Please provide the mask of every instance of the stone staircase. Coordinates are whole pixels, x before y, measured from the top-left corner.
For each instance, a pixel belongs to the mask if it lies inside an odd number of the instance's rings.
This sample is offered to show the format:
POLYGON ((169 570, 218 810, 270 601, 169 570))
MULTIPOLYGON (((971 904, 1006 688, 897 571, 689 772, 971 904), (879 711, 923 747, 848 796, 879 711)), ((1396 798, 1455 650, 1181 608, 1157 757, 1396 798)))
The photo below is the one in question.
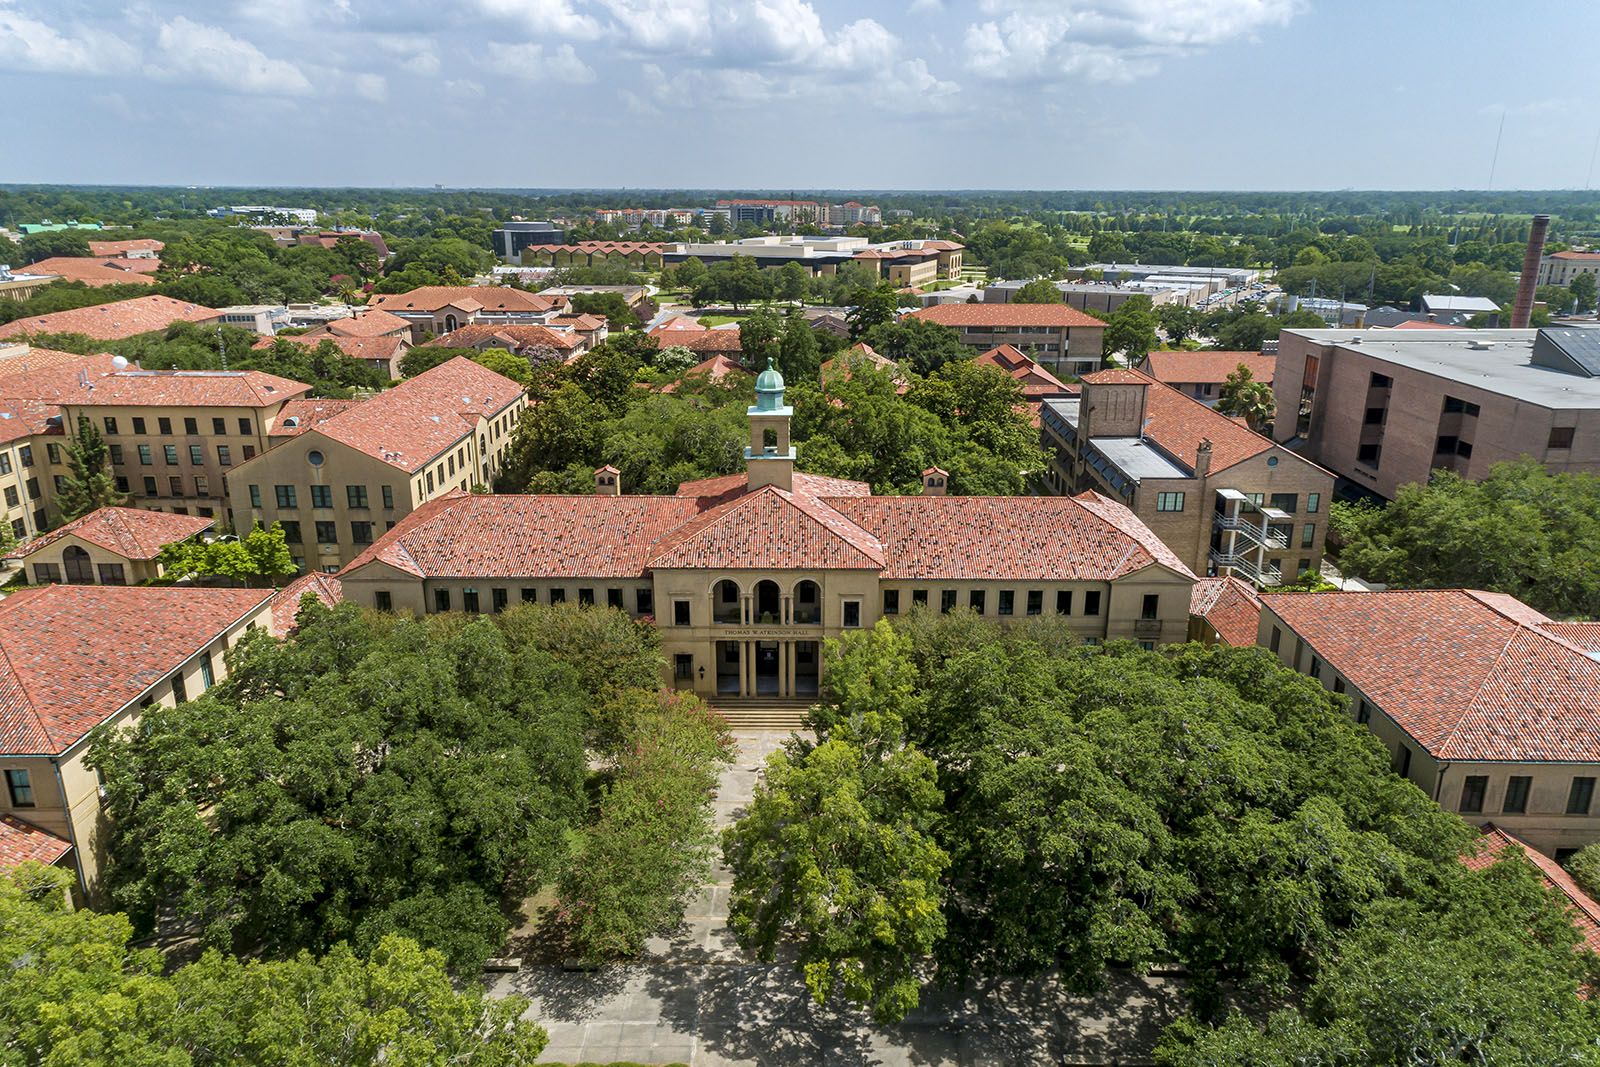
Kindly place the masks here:
POLYGON ((747 698, 725 696, 712 699, 713 705, 729 723, 730 728, 737 731, 760 730, 799 730, 803 728, 803 715, 813 702, 805 698, 777 698, 769 697, 747 698))

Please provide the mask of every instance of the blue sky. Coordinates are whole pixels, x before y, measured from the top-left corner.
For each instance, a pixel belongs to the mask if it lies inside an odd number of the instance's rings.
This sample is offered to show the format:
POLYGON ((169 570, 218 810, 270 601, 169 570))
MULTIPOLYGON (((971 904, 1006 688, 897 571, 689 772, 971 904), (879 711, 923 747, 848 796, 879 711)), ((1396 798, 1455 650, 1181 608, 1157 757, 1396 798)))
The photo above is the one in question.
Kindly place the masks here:
POLYGON ((1586 46, 1600 37, 1600 4, 1461 0, 904 0, 888 4, 810 0, 0 0, 0 98, 8 102, 0 181, 181 184, 540 187, 1195 189, 1482 188, 1488 183, 1497 127, 1506 117, 1494 188, 1582 188, 1587 181, 1600 118, 1586 46))

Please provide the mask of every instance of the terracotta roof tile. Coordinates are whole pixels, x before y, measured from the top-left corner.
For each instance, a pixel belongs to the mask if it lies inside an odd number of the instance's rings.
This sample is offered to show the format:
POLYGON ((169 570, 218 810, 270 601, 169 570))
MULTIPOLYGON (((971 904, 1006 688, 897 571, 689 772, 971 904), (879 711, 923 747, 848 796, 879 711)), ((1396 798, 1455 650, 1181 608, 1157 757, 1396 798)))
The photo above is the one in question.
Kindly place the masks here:
POLYGON ((214 518, 185 515, 123 507, 104 507, 17 546, 5 558, 20 559, 53 545, 68 536, 74 536, 83 541, 104 548, 130 560, 152 560, 159 554, 163 546, 186 539, 215 525, 214 518))
POLYGON ((557 330, 539 324, 469 324, 424 343, 423 347, 476 347, 490 341, 497 341, 517 350, 546 345, 564 352, 583 346, 583 338, 574 333, 557 330))
POLYGON ((380 309, 369 309, 352 318, 337 319, 331 320, 317 331, 325 330, 336 335, 359 337, 375 337, 393 334, 397 336, 409 331, 411 325, 407 320, 380 309))
POLYGON ((285 636, 294 631, 296 615, 303 597, 308 594, 313 595, 325 606, 332 608, 342 601, 341 580, 335 576, 311 570, 276 592, 271 606, 272 632, 277 636, 285 636))
POLYGON ((119 339, 164 329, 176 322, 212 323, 222 314, 214 309, 157 295, 151 295, 122 301, 19 319, 0 327, 0 337, 40 333, 77 333, 101 340, 119 339))
POLYGON ((0 755, 61 754, 213 641, 228 628, 270 599, 272 590, 52 585, 18 591, 0 601, 0 755))
POLYGON ((115 241, 87 241, 91 256, 124 256, 133 251, 152 251, 158 253, 164 249, 164 242, 153 239, 131 239, 115 241))
POLYGON ((996 368, 1016 380, 1022 388, 1024 396, 1031 398, 1077 392, 1076 388, 1065 383, 1014 346, 1007 344, 990 349, 974 359, 975 363, 996 368))
POLYGON ((92 379, 92 388, 77 390, 62 397, 63 401, 82 406, 200 406, 265 407, 308 393, 311 386, 260 371, 178 370, 140 370, 130 368, 111 372, 92 379))
POLYGON ((1106 323, 1064 304, 981 303, 936 304, 910 313, 914 317, 952 327, 1020 326, 1049 328, 1076 327, 1103 329, 1106 323))
POLYGON ((0 398, 0 444, 8 444, 27 437, 43 434, 64 435, 59 406, 51 402, 26 398, 0 398))
POLYGON ((1588 652, 1600 654, 1600 622, 1590 621, 1547 621, 1534 624, 1551 633, 1588 652))
POLYGON ((292 400, 281 407, 269 433, 271 439, 295 436, 361 404, 362 400, 357 398, 339 399, 305 397, 292 400))
POLYGON ((1148 353, 1141 369, 1157 380, 1170 385, 1194 383, 1222 384, 1242 363, 1249 368, 1254 380, 1270 384, 1275 376, 1276 356, 1254 352, 1153 351, 1148 353))
POLYGON ((703 375, 713 382, 719 382, 731 375, 736 374, 748 376, 750 372, 737 362, 723 354, 717 354, 688 369, 677 381, 670 382, 661 387, 660 393, 674 393, 684 379, 691 375, 703 375))
MULTIPOLYGON (((81 365, 87 368, 100 366, 95 357, 38 347, 24 346, 24 350, 17 354, 0 357, 0 380, 16 374, 64 367, 76 368, 81 365)), ((99 357, 108 361, 110 356, 99 357)))
POLYGON ((1600 253, 1566 250, 1560 252, 1552 253, 1549 258, 1562 260, 1592 262, 1600 260, 1600 253))
POLYGON ((157 281, 148 274, 126 268, 120 262, 91 257, 54 257, 28 265, 25 269, 28 273, 54 276, 69 281, 82 282, 93 288, 115 284, 131 284, 154 285, 157 281))
MULTIPOLYGON (((794 491, 816 497, 859 496, 871 496, 871 488, 865 483, 796 471, 793 476, 794 491)), ((744 492, 748 483, 748 473, 741 471, 736 473, 681 483, 675 495, 719 502, 721 498, 744 492)))
POLYGON ((1217 633, 1220 640, 1233 647, 1249 647, 1256 643, 1261 606, 1259 594, 1252 585, 1232 576, 1198 578, 1192 590, 1190 615, 1205 619, 1217 633))
POLYGON ((1334 668, 1434 757, 1447 760, 1600 762, 1600 661, 1547 628, 1549 620, 1512 598, 1468 590, 1392 590, 1380 592, 1334 592, 1310 594, 1262 594, 1262 601, 1334 668))
POLYGON ((9 869, 30 861, 48 865, 60 862, 71 850, 72 846, 69 841, 8 813, 0 815, 0 869, 9 869))
POLYGON ((329 334, 307 334, 282 337, 263 337, 251 346, 257 350, 271 348, 278 340, 314 349, 324 340, 331 342, 344 354, 355 359, 392 361, 401 354, 403 347, 402 338, 387 335, 345 336, 329 334))
POLYGON ((1600 952, 1600 905, 1584 892, 1564 869, 1556 861, 1534 849, 1525 842, 1491 822, 1484 826, 1474 852, 1462 857, 1463 864, 1474 870, 1481 870, 1505 859, 1507 848, 1520 847, 1526 860, 1538 869, 1547 887, 1562 893, 1570 903, 1569 918, 1583 936, 1582 947, 1592 952, 1600 952))
POLYGON ((1082 381, 1088 384, 1142 384, 1146 386, 1145 413, 1149 421, 1144 432, 1146 437, 1192 470, 1196 462, 1199 443, 1203 439, 1211 440, 1213 447, 1211 472, 1218 472, 1275 447, 1272 441, 1199 401, 1138 371, 1125 369, 1108 369, 1084 375, 1082 381))
POLYGON ((720 504, 663 538, 664 546, 650 561, 652 568, 750 569, 755 568, 882 569, 885 563, 884 548, 877 538, 824 501, 802 493, 794 493, 768 485, 720 504))
POLYGON ((391 311, 434 311, 450 305, 461 307, 472 304, 492 312, 546 312, 563 305, 564 298, 544 296, 509 287, 471 286, 429 286, 398 294, 372 294, 368 301, 369 307, 391 311))

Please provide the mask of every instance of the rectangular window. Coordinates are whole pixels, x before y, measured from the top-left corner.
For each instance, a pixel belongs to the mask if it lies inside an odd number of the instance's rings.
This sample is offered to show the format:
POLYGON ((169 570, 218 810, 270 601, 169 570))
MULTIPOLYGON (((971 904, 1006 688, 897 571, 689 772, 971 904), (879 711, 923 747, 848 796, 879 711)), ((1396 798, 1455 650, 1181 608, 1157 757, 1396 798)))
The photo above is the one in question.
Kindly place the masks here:
POLYGON ((1378 467, 1381 455, 1381 446, 1376 443, 1367 443, 1359 445, 1357 455, 1357 462, 1374 468, 1378 467))
POLYGON ((882 613, 887 616, 899 614, 899 591, 895 589, 885 589, 883 592, 883 606, 882 613))
POLYGON ((219 465, 226 467, 231 465, 231 448, 227 445, 218 445, 217 452, 219 465))
POLYGON ((434 598, 434 606, 436 612, 449 612, 451 609, 450 593, 448 589, 435 589, 434 598))
POLYGON ((1505 813, 1525 813, 1527 809, 1527 802, 1531 784, 1531 776, 1509 776, 1504 802, 1502 808, 1505 813))
POLYGON ((159 493, 156 479, 150 475, 143 478, 144 493, 148 497, 157 497, 159 493))
POLYGON ((1370 374, 1369 384, 1369 388, 1376 389, 1386 389, 1391 387, 1393 378, 1379 373, 1374 372, 1370 374))
POLYGON ((1070 616, 1072 611, 1073 593, 1069 590, 1058 590, 1056 600, 1056 614, 1070 616))
POLYGON ((478 613, 480 609, 478 591, 474 588, 465 588, 462 594, 462 611, 469 613, 478 613))
POLYGON ((499 613, 505 610, 508 605, 508 591, 504 588, 492 588, 491 593, 492 612, 499 613))
POLYGON ((179 476, 169 476, 169 484, 171 496, 180 497, 184 496, 183 479, 179 476))
POLYGON ((636 614, 644 616, 653 614, 653 590, 647 587, 636 589, 636 614))
POLYGON ((375 609, 382 611, 392 611, 392 597, 390 592, 386 590, 379 590, 374 593, 375 601, 375 609))
POLYGON ((1567 815, 1585 815, 1589 814, 1595 782, 1595 777, 1574 777, 1571 784, 1566 811, 1567 815))
POLYGON ((279 520, 281 525, 286 543, 293 544, 302 544, 301 526, 298 520, 279 520))
POLYGON ((347 501, 348 507, 365 509, 369 506, 367 486, 363 485, 347 485, 347 501))
POLYGON ((36 802, 32 788, 29 773, 26 769, 9 769, 5 771, 11 806, 18 808, 31 808, 36 806, 36 802))
POLYGON ((129 479, 125 476, 120 475, 115 477, 115 482, 118 493, 126 493, 130 492, 130 486, 129 479))
POLYGON ((256 446, 249 444, 242 445, 242 455, 244 460, 249 460, 255 457, 256 453, 256 446))
POLYGON ((275 489, 276 501, 278 509, 291 509, 297 507, 296 490, 295 486, 289 485, 276 485, 275 489))
POLYGON ((1307 493, 1306 514, 1314 514, 1318 512, 1320 505, 1320 493, 1307 493))
POLYGON ((431 494, 434 489, 434 478, 433 473, 431 470, 426 473, 426 480, 427 492, 431 494))
POLYGON ((176 445, 163 445, 164 458, 166 465, 177 465, 178 461, 178 453, 176 445))
POLYGON ((578 590, 578 602, 580 606, 592 606, 595 602, 595 593, 593 588, 588 588, 580 587, 578 590))
POLYGON ((607 588, 607 606, 619 610, 624 610, 623 590, 619 588, 607 588))
POLYGON ((957 601, 957 590, 949 589, 951 590, 942 590, 940 596, 940 607, 941 613, 948 614, 955 609, 957 601))
POLYGON ((1141 619, 1150 620, 1158 618, 1159 614, 1159 594, 1145 594, 1142 599, 1141 614, 1141 619))
POLYGON ((64 476, 58 474, 52 476, 52 479, 55 490, 58 494, 62 492, 65 481, 64 476))
POLYGON ((152 465, 152 451, 150 446, 141 444, 137 446, 137 449, 141 465, 152 465))
POLYGON ((194 480, 196 495, 202 497, 209 496, 209 486, 208 479, 203 476, 196 476, 194 480))
POLYGON ((126 585, 126 580, 123 563, 103 563, 97 565, 99 581, 101 585, 126 585))
POLYGON ((1487 776, 1481 775, 1469 775, 1464 778, 1459 808, 1460 813, 1480 813, 1483 809, 1487 784, 1487 776))
POLYGON ((60 565, 53 563, 35 563, 35 583, 42 585, 59 583, 61 579, 60 565))
POLYGON ((61 455, 59 445, 52 443, 47 443, 46 447, 47 453, 47 461, 52 464, 61 464, 61 455))
POLYGON ((674 676, 676 680, 683 681, 692 679, 693 673, 693 654, 677 653, 674 657, 674 676))
POLYGON ((1089 591, 1085 593, 1084 612, 1085 616, 1098 616, 1100 613, 1101 597, 1102 595, 1100 591, 1089 591))
POLYGON ((1298 502, 1298 494, 1288 493, 1273 493, 1270 498, 1270 507, 1292 514, 1297 510, 1298 502))
POLYGON ((261 497, 259 485, 252 484, 248 486, 249 501, 252 508, 261 508, 261 497))
POLYGON ((555 587, 550 590, 550 602, 552 605, 566 602, 565 589, 560 587, 555 587))
POLYGON ((311 503, 312 508, 329 509, 333 508, 331 487, 326 485, 313 485, 310 487, 311 503))
POLYGON ((394 505, 393 487, 389 485, 385 485, 381 487, 383 507, 387 509, 392 509, 394 505))
POLYGON ((981 590, 974 590, 969 593, 969 608, 976 613, 982 615, 985 610, 985 592, 981 590))
POLYGON ((1372 710, 1370 705, 1366 701, 1360 700, 1358 706, 1358 710, 1357 719, 1359 724, 1366 724, 1370 722, 1372 710))
POLYGON ((137 435, 142 435, 146 433, 146 420, 142 417, 133 417, 132 420, 133 433, 137 435))
POLYGON ((1455 451, 1458 456, 1465 458, 1470 458, 1472 454, 1473 448, 1472 443, 1465 441, 1458 441, 1455 451))
POLYGON ((201 655, 200 660, 202 680, 202 693, 215 684, 215 676, 209 650, 201 655))
POLYGON ((198 427, 197 418, 193 417, 186 417, 184 420, 185 433, 189 435, 194 435, 198 434, 198 427))
POLYGON ((690 626, 690 602, 686 600, 674 600, 673 605, 673 618, 675 626, 690 626))
POLYGON ((537 589, 534 587, 521 587, 521 598, 523 603, 537 603, 537 589))
POLYGON ((242 417, 238 419, 239 432, 242 435, 248 436, 253 434, 253 424, 251 419, 246 417, 242 417))
POLYGON ((1181 492, 1162 492, 1157 495, 1157 512, 1180 512, 1184 510, 1184 502, 1185 494, 1181 492))
POLYGON ((225 419, 220 417, 212 417, 212 432, 216 435, 226 435, 226 428, 225 419))
POLYGON ((842 624, 844 628, 857 628, 861 625, 860 608, 860 602, 855 600, 843 601, 843 620, 842 624))
POLYGON ((1043 590, 1029 590, 1026 595, 1026 614, 1030 616, 1042 615, 1043 590))
POLYGON ((1002 590, 998 594, 997 614, 1004 616, 1014 615, 1014 591, 1010 590, 1002 590))
POLYGON ((1308 523, 1303 526, 1302 531, 1301 548, 1309 548, 1313 547, 1315 538, 1315 524, 1308 523))
MULTIPOLYGON (((0 452, 0 474, 10 474, 13 469, 12 463, 9 452, 0 452)), ((118 446, 111 446, 114 448, 120 447, 118 446)))
POLYGON ((929 601, 929 592, 925 589, 912 591, 912 601, 913 607, 920 606, 926 607, 929 601))
POLYGON ((356 544, 371 544, 373 539, 373 523, 366 521, 351 521, 352 542, 356 544))
POLYGON ((1454 454, 1459 440, 1457 436, 1453 435, 1441 435, 1436 440, 1436 445, 1435 454, 1454 454))
POLYGON ((319 544, 337 544, 336 523, 328 521, 318 521, 314 523, 316 539, 319 544))
POLYGON ((1547 449, 1570 449, 1573 443, 1574 433, 1574 427, 1552 427, 1547 443, 1547 449))
POLYGON ((118 433, 118 426, 117 419, 113 417, 105 417, 103 421, 106 435, 114 435, 118 433))
POLYGON ((185 682, 180 672, 174 675, 171 680, 171 684, 175 703, 180 704, 187 702, 187 694, 185 682))
POLYGON ((1370 407, 1365 410, 1364 425, 1379 425, 1383 423, 1386 412, 1386 408, 1380 407, 1370 407))
POLYGON ((158 430, 161 435, 170 435, 172 432, 172 426, 171 419, 167 417, 158 417, 158 430))
POLYGON ((19 506, 21 501, 20 495, 17 488, 13 486, 9 486, 4 489, 4 495, 7 505, 13 507, 19 506))

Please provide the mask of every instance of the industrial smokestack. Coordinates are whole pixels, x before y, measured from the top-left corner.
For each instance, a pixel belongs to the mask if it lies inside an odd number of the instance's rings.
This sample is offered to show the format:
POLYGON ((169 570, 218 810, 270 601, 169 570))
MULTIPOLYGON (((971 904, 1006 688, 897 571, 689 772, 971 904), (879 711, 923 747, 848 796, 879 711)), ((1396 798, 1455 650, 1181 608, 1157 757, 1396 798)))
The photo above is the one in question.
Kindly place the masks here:
POLYGON ((1538 275, 1550 217, 1544 214, 1537 214, 1533 218, 1523 266, 1514 305, 1511 322, 1511 328, 1527 328, 1530 324, 1538 275))

